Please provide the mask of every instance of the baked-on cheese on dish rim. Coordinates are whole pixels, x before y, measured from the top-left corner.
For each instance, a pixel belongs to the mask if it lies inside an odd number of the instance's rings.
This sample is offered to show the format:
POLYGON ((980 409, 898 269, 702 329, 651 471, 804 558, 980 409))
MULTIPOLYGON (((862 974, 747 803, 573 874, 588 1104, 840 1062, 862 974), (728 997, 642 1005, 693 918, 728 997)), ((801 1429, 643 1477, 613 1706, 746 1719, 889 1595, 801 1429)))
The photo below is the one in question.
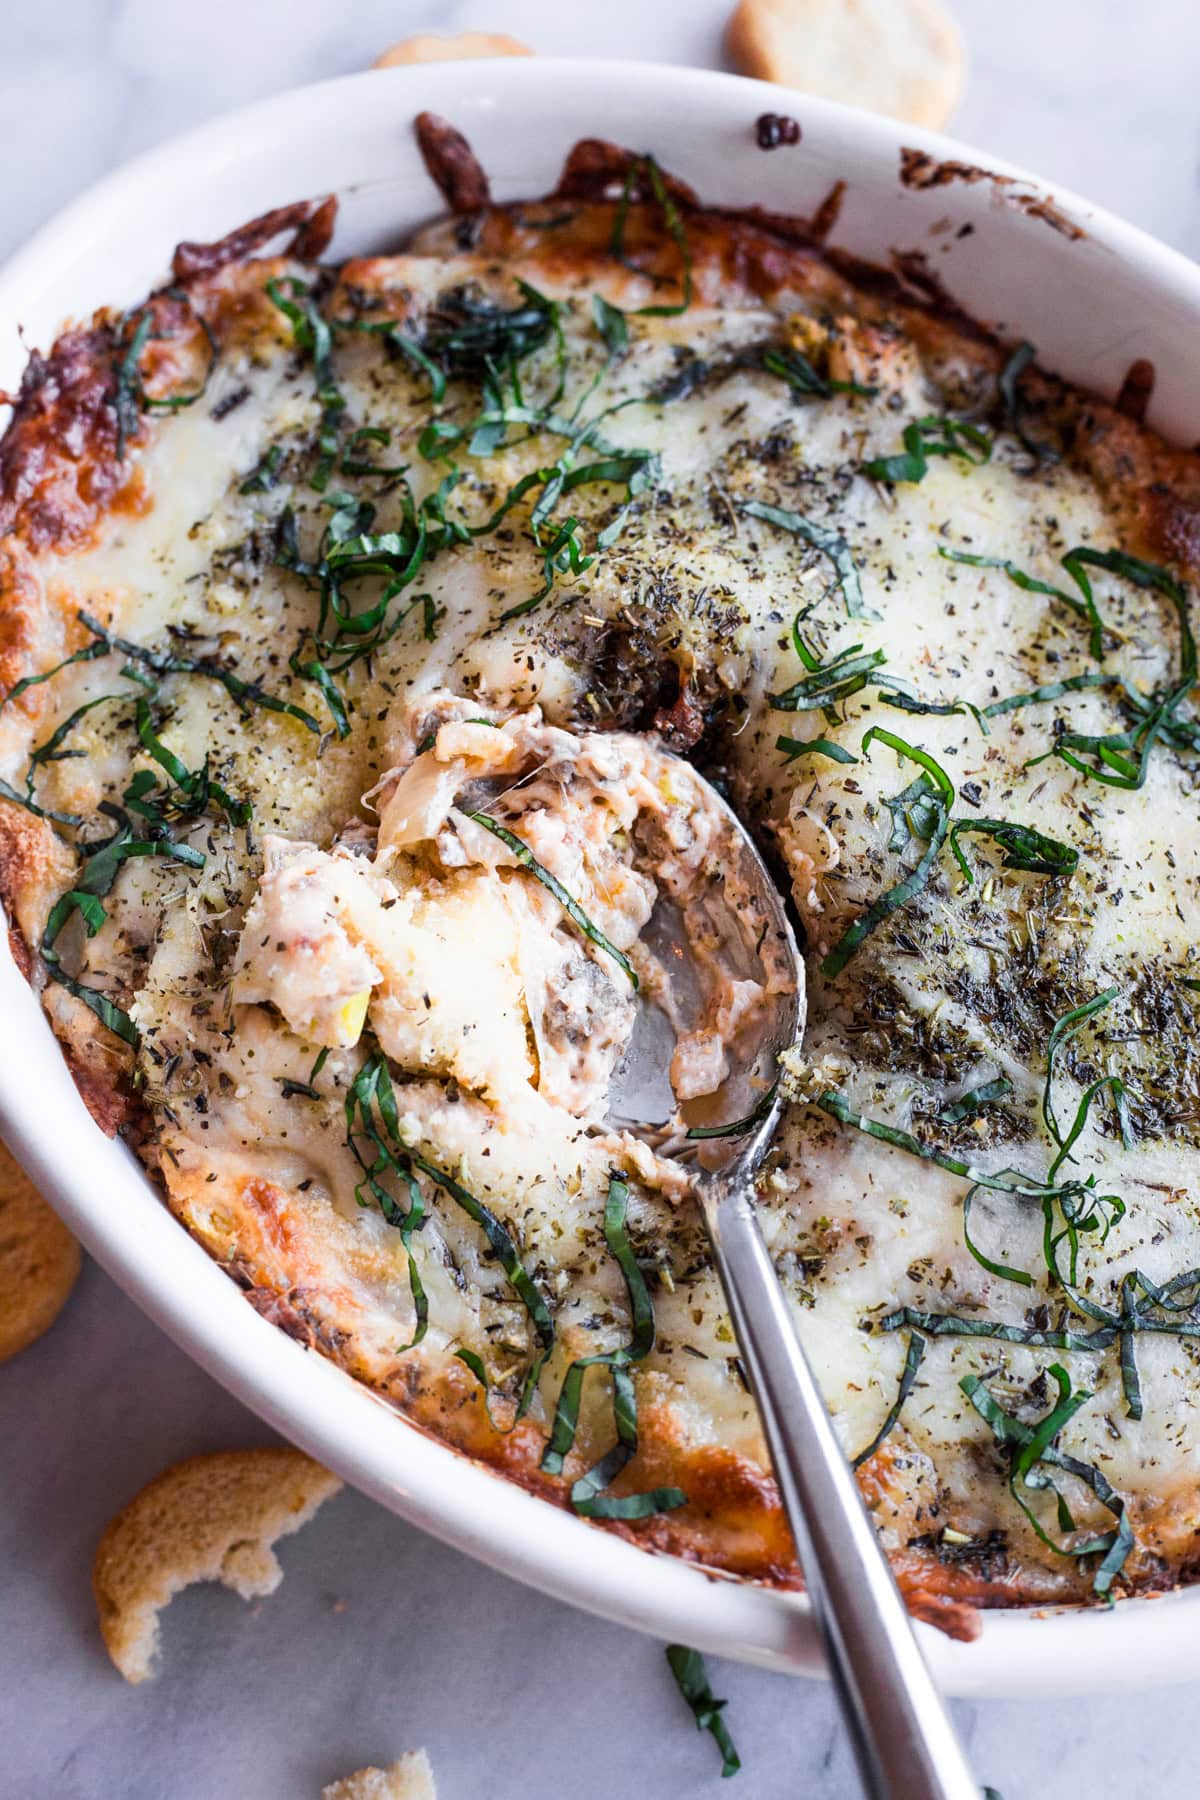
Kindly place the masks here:
POLYGON ((181 245, 169 283, 128 314, 103 313, 31 358, 0 453, 0 870, 13 941, 98 1122, 128 1135, 179 1217, 268 1317, 390 1399, 411 1421, 536 1492, 651 1547, 775 1585, 798 1581, 755 1413, 687 1179, 687 1133, 730 1121, 719 1100, 774 970, 770 949, 734 968, 713 930, 728 869, 689 758, 754 829, 793 904, 808 962, 808 1036, 780 1073, 788 1105, 758 1190, 762 1226, 803 1339, 913 1611, 969 1635, 979 1606, 1106 1600, 1190 1579, 1200 1518, 1200 1231, 1194 1198, 1200 1113, 1196 661, 1190 595, 1200 541, 1200 463, 939 302, 825 249, 805 222, 710 211, 648 158, 584 142, 549 200, 498 207, 462 139, 427 116, 418 129, 454 214, 397 255, 325 264, 333 203, 287 206, 213 246, 181 245), (680 1026, 663 1129, 644 1144, 606 1119, 606 1094, 640 1001, 663 986, 645 927, 664 896, 685 911, 704 990, 700 1019, 680 1026))

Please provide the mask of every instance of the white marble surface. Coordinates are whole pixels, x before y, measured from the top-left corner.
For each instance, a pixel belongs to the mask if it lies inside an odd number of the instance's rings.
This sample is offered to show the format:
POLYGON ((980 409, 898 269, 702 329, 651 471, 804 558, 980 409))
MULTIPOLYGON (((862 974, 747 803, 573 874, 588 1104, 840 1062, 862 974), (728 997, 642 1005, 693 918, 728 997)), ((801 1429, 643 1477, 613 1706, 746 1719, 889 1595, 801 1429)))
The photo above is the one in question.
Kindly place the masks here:
MULTIPOLYGON (((134 1691, 116 1677, 96 1638, 88 1578, 92 1546, 111 1512, 169 1460, 198 1450, 263 1441, 262 1427, 191 1365, 90 1265, 68 1311, 49 1338, 0 1371, 0 1800, 305 1800, 336 1774, 424 1743, 433 1755, 444 1800, 512 1800, 534 1793, 574 1800, 678 1800, 717 1789, 720 1764, 675 1695, 658 1645, 565 1609, 476 1567, 349 1492, 281 1552, 287 1578, 276 1596, 250 1608, 221 1589, 196 1590, 173 1605, 160 1678, 134 1691)), ((130 155, 209 115, 296 83, 359 68, 392 39, 417 29, 504 28, 541 51, 719 65, 725 0, 614 0, 571 6, 543 0, 359 0, 10 0, 0 7, 0 138, 6 175, 0 255, 90 180, 130 155)), ((1200 8, 1185 0, 958 0, 974 61, 959 134, 1112 207, 1193 254, 1200 253, 1195 73, 1200 55, 1200 8)), ((1112 1700, 956 1705, 978 1774, 1012 1799, 1194 1792, 1193 1689, 1112 1700)), ((857 1790, 829 1691, 731 1665, 713 1666, 744 1760, 742 1800, 839 1800, 857 1790)))

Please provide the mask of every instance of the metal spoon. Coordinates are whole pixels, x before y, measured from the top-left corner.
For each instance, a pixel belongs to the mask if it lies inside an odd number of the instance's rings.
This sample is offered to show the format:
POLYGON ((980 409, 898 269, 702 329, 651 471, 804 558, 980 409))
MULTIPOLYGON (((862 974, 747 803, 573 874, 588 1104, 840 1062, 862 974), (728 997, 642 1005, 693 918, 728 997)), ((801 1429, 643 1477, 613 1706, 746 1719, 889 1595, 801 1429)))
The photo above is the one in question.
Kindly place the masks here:
MULTIPOLYGON (((775 984, 756 1045, 721 1091, 721 1119, 760 1115, 736 1135, 711 1135, 688 1140, 696 1171, 696 1189, 745 1366, 763 1423, 770 1457, 866 1793, 874 1800, 978 1800, 979 1791, 914 1635, 912 1625, 795 1331, 754 1211, 754 1177, 770 1144, 783 1104, 777 1091, 765 1107, 780 1052, 801 1041, 806 1018, 804 969, 779 891, 742 823, 707 783, 701 785, 727 826, 728 859, 706 897, 707 924, 720 932, 742 974, 774 966, 775 984), (741 895, 722 920, 712 917, 725 894, 741 895)), ((610 1112, 612 1123, 643 1131, 675 1106, 666 1072, 675 1033, 662 1006, 642 1004, 632 1043, 615 1077, 610 1112)), ((685 1023, 697 1010, 698 992, 683 915, 670 900, 660 899, 644 939, 667 973, 671 1012, 685 1023)))

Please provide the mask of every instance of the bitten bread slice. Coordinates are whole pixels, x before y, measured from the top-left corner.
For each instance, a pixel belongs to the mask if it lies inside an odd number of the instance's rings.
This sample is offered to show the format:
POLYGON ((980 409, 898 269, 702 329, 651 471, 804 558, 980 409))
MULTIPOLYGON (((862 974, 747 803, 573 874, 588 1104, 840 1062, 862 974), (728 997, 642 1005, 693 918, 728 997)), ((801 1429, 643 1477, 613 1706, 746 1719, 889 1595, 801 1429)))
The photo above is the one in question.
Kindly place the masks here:
POLYGON ((296 1532, 341 1485, 338 1479, 298 1450, 281 1446, 199 1455, 170 1467, 147 1486, 109 1523, 97 1550, 92 1576, 101 1633, 113 1662, 126 1679, 135 1684, 150 1677, 159 1642, 158 1614, 180 1590, 194 1583, 217 1580, 247 1600, 273 1592, 283 1577, 272 1547, 276 1539, 296 1532))
POLYGON ((937 0, 741 0, 728 26, 728 50, 741 72, 934 129, 943 127, 959 99, 964 81, 965 54, 959 29, 937 0))
POLYGON ((382 68, 451 60, 508 56, 525 56, 534 54, 529 48, 510 36, 500 33, 467 32, 456 36, 442 36, 434 34, 418 34, 399 41, 376 58, 373 67, 382 68))
POLYGON ((424 1750, 417 1750, 404 1755, 387 1769, 368 1767, 325 1787, 322 1792, 322 1800, 436 1800, 436 1791, 431 1766, 424 1750))
POLYGON ((7 1151, 0 1144, 0 1363, 14 1356, 40 1338, 54 1322, 74 1287, 81 1268, 81 1248, 7 1151))

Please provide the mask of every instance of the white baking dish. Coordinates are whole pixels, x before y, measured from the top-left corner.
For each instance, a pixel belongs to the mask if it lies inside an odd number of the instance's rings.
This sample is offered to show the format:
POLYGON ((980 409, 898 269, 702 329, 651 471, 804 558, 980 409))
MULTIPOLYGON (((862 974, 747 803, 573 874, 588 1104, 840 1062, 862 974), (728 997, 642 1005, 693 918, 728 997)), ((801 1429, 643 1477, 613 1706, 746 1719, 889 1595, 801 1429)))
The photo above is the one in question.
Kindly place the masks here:
MULTIPOLYGON (((1200 268, 1071 195, 1050 196, 1035 180, 941 138, 801 95, 718 74, 636 65, 529 58, 374 72, 297 91, 214 122, 108 177, 44 229, 0 276, 0 386, 15 386, 29 345, 47 346, 62 322, 107 303, 131 303, 162 278, 177 239, 212 239, 270 206, 331 190, 343 198, 334 254, 387 249, 440 206, 414 145, 409 122, 422 107, 443 113, 464 130, 491 176, 496 199, 538 195, 553 186, 567 148, 586 134, 649 150, 711 201, 810 215, 837 179, 848 184, 833 242, 883 264, 894 249, 924 251, 929 268, 972 313, 1036 343, 1045 365, 1110 396, 1135 357, 1150 358, 1158 376, 1149 422, 1182 443, 1200 439, 1200 268), (902 144, 1002 174, 912 192, 900 180, 902 144), (765 110, 789 112, 802 122, 803 143, 765 155, 755 144, 753 121, 765 110)), ((36 1002, 5 953, 0 961, 0 1126, 9 1143, 96 1258, 176 1341, 273 1426, 389 1507, 474 1556, 562 1598, 649 1632, 750 1661, 811 1672, 820 1667, 814 1629, 803 1599, 755 1589, 637 1549, 541 1502, 416 1431, 332 1365, 305 1351, 259 1315, 169 1213, 127 1150, 103 1138, 84 1110, 36 1002)), ((1044 1694, 1183 1679, 1200 1674, 1200 1588, 1162 1600, 1125 1602, 1111 1612, 990 1613, 979 1642, 962 1646, 921 1628, 938 1677, 955 1694, 1044 1694)))

